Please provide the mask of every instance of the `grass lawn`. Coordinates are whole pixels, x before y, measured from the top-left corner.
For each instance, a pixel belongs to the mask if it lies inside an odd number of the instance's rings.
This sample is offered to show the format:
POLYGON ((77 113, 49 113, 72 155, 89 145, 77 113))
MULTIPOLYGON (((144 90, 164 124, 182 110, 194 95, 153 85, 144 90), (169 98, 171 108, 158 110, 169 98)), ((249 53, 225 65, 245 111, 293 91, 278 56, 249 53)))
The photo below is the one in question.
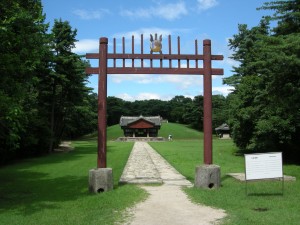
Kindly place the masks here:
MULTIPOLYGON (((184 189, 193 201, 202 204, 219 208, 225 209, 229 216, 224 224, 241 225, 251 225, 255 224, 272 225, 277 225, 287 224, 292 225, 300 224, 300 165, 284 165, 284 173, 287 175, 296 176, 297 182, 284 182, 284 195, 281 195, 282 191, 282 182, 276 181, 266 181, 248 182, 248 197, 245 191, 246 186, 244 182, 237 181, 226 175, 227 173, 244 172, 244 156, 236 156, 233 154, 235 147, 231 140, 224 140, 214 139, 213 146, 213 162, 221 167, 221 188, 208 190, 193 188, 184 189)), ((195 170, 196 165, 203 165, 203 142, 196 140, 183 141, 179 140, 174 142, 155 143, 150 144, 179 171, 190 180, 194 182, 195 170)))
POLYGON ((69 225, 91 224, 95 225, 100 224, 115 224, 115 222, 124 219, 124 209, 145 198, 147 194, 141 189, 136 186, 130 185, 118 186, 118 182, 132 147, 133 143, 124 143, 108 142, 108 150, 107 154, 108 162, 108 167, 113 168, 114 184, 114 191, 101 193, 96 195, 88 193, 88 171, 96 166, 96 143, 93 139, 88 141, 80 141, 74 142, 75 150, 68 153, 56 153, 43 157, 25 160, 15 164, 0 168, 0 224, 15 225, 69 225))
POLYGON ((162 123, 161 129, 159 130, 158 135, 158 136, 163 137, 167 139, 170 134, 172 135, 172 137, 174 140, 178 139, 183 140, 198 139, 203 139, 203 133, 189 128, 188 126, 180 124, 172 123, 162 123))
MULTIPOLYGON (((114 182, 114 190, 95 195, 88 192, 88 171, 96 166, 96 134, 92 134, 79 141, 72 142, 76 150, 66 153, 57 153, 38 158, 24 160, 14 164, 0 168, 0 224, 15 225, 50 225, 113 224, 124 221, 126 217, 126 208, 146 198, 147 193, 135 185, 127 185, 119 186, 118 182, 131 150, 134 143, 108 141, 107 157, 108 167, 113 168, 114 182)), ((237 181, 225 174, 244 171, 244 156, 234 156, 235 146, 231 140, 224 140, 214 139, 213 148, 213 163, 221 166, 221 188, 208 190, 192 188, 184 189, 192 201, 214 207, 225 209, 229 216, 225 222, 228 225, 254 225, 261 224, 265 225, 300 224, 300 165, 284 165, 284 173, 296 177, 297 182, 284 182, 284 195, 282 196, 281 182, 254 182, 248 183, 248 197, 245 192, 245 183, 237 181)), ((159 135, 166 138, 169 134, 173 134, 173 141, 169 142, 151 143, 151 145, 179 171, 190 180, 194 182, 195 166, 203 164, 203 134, 182 125, 169 123, 162 126, 159 135)), ((107 132, 108 140, 113 140, 122 135, 121 128, 117 125, 108 128, 107 132)))

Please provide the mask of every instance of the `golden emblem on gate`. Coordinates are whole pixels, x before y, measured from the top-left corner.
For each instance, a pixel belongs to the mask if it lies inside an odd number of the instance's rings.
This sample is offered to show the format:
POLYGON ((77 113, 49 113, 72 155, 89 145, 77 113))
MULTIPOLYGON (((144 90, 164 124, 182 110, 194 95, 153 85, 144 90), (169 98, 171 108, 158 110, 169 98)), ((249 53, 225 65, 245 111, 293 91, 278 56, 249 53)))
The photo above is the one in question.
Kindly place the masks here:
POLYGON ((155 38, 154 40, 152 34, 150 34, 150 53, 152 54, 154 52, 160 52, 158 53, 162 54, 162 35, 159 36, 159 39, 157 39, 157 34, 155 34, 155 38))

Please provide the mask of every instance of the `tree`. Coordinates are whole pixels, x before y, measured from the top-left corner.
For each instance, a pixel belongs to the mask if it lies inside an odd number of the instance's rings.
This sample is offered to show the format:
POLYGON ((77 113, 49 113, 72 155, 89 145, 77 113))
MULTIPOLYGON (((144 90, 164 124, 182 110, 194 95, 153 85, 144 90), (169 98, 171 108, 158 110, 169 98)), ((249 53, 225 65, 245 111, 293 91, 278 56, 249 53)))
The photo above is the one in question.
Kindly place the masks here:
POLYGON ((130 112, 130 108, 126 107, 125 102, 125 101, 119 98, 110 96, 108 97, 107 98, 107 125, 109 126, 113 125, 118 124, 122 115, 126 116, 131 114, 130 112))
POLYGON ((48 25, 44 23, 44 16, 42 13, 42 6, 40 1, 36 0, 18 0, 14 1, 0 1, 0 69, 1 73, 0 80, 0 156, 2 163, 18 153, 23 155, 31 149, 27 146, 39 145, 39 140, 34 133, 35 130, 40 130, 40 122, 38 118, 37 101, 38 90, 37 89, 38 80, 37 76, 41 68, 48 49, 47 44, 47 32, 48 25))
POLYGON ((271 20, 278 21, 278 26, 276 26, 273 30, 276 34, 277 35, 285 35, 299 33, 300 31, 300 4, 298 0, 283 0, 281 1, 273 1, 264 3, 264 5, 258 10, 273 10, 275 11, 274 15, 270 18, 271 20))
POLYGON ((234 70, 235 74, 231 77, 225 80, 225 83, 235 86, 235 90, 230 97, 230 124, 233 131, 233 137, 235 142, 241 149, 256 150, 258 151, 281 150, 287 151, 295 148, 299 143, 299 130, 300 75, 299 71, 300 63, 299 46, 300 42, 299 29, 299 13, 300 1, 278 1, 276 2, 265 3, 262 9, 271 9, 275 10, 274 16, 263 18, 259 26, 249 29, 244 25, 239 25, 239 34, 235 35, 229 44, 234 51, 233 58, 241 63, 234 70), (269 27, 269 20, 278 20, 278 24, 272 31, 269 27))
POLYGON ((184 123, 183 115, 184 115, 186 105, 192 103, 192 100, 193 99, 182 96, 176 96, 169 101, 170 107, 170 116, 169 121, 174 122, 180 123, 184 123))
POLYGON ((226 98, 222 95, 213 95, 212 98, 212 124, 213 128, 215 128, 223 124, 223 123, 227 123, 228 119, 228 115, 227 104, 226 98))
POLYGON ((65 121, 66 125, 63 134, 63 138, 68 139, 74 139, 82 136, 96 131, 97 129, 97 118, 98 100, 97 95, 96 93, 92 93, 85 96, 84 95, 83 101, 70 109, 70 112, 65 121))
MULTIPOLYGON (((164 101, 155 99, 145 100, 139 100, 132 102, 128 102, 118 98, 109 96, 107 99, 107 125, 110 126, 119 123, 119 120, 122 115, 135 116, 141 115, 145 116, 149 116, 158 115, 165 119, 167 119, 171 122, 176 122, 188 125, 195 129, 199 130, 203 130, 203 96, 197 96, 193 99, 182 96, 176 96, 169 101, 164 101)), ((227 121, 226 98, 223 96, 213 96, 213 113, 214 123, 216 127, 223 123, 227 121)))
POLYGON ((56 145, 60 142, 65 130, 66 122, 72 111, 76 113, 76 107, 81 106, 84 99, 91 90, 85 86, 88 76, 85 72, 86 62, 82 61, 79 56, 72 52, 72 50, 75 46, 77 30, 73 30, 69 23, 70 22, 59 20, 55 20, 52 30, 51 46, 53 53, 53 60, 50 66, 51 70, 50 76, 44 79, 44 102, 48 104, 50 131, 50 140, 49 151, 51 152, 56 145))
POLYGON ((193 102, 187 102, 187 103, 184 108, 184 111, 182 116, 184 124, 186 124, 190 126, 195 129, 199 130, 203 130, 203 96, 195 96, 195 98, 191 101, 193 102))

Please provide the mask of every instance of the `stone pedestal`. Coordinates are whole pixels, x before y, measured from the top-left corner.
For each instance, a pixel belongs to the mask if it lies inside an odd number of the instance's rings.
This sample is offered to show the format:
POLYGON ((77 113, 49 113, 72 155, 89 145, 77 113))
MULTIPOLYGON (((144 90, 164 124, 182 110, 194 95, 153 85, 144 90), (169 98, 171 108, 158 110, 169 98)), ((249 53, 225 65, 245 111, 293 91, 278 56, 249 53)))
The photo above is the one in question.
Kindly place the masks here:
POLYGON ((113 189, 113 176, 112 169, 110 168, 98 168, 96 169, 91 169, 89 172, 89 191, 94 193, 98 193, 111 190, 113 189))
POLYGON ((202 188, 209 188, 207 189, 215 188, 219 188, 221 184, 220 177, 220 166, 216 165, 202 165, 196 167, 195 176, 195 187, 202 188))

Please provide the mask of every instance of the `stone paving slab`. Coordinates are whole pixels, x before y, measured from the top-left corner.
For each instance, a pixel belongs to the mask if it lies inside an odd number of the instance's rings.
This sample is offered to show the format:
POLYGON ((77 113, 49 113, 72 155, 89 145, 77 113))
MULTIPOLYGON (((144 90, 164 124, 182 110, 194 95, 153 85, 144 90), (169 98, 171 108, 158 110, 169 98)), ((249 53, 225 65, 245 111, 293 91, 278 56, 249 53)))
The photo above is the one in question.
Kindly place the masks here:
POLYGON ((120 183, 127 183, 142 184, 155 183, 178 186, 193 186, 191 182, 190 182, 173 167, 151 147, 148 143, 144 142, 135 142, 135 143, 120 180, 120 183))
MULTIPOLYGON (((245 173, 228 173, 228 175, 236 179, 237 180, 241 181, 245 181, 245 173)), ((284 181, 296 181, 296 177, 285 175, 284 176, 284 181)), ((275 180, 281 180, 281 178, 272 178, 275 180)), ((263 180, 265 179, 260 179, 263 180)), ((271 179, 266 179, 269 180, 271 179)))

